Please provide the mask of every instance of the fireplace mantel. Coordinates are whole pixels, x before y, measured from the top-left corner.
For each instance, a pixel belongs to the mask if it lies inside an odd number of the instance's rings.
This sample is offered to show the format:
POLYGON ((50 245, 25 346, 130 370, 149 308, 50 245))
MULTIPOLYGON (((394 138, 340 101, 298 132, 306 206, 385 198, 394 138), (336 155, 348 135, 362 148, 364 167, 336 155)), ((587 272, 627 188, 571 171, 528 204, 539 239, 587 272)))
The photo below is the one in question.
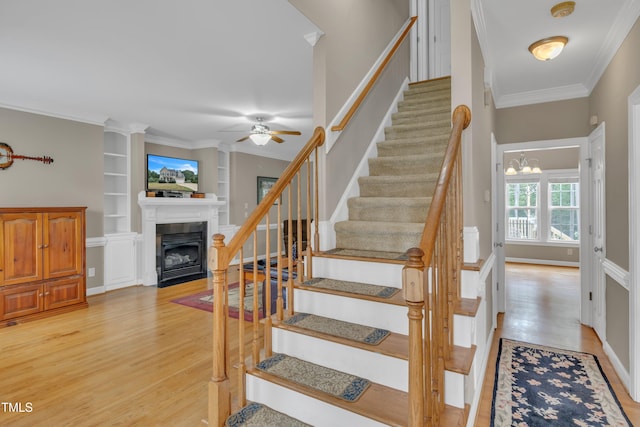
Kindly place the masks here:
POLYGON ((218 209, 226 204, 218 200, 214 193, 207 193, 204 198, 198 198, 146 197, 146 192, 142 191, 138 194, 138 203, 142 212, 142 224, 143 246, 142 250, 143 266, 143 284, 147 286, 157 285, 156 262, 156 224, 182 223, 193 222, 207 222, 207 236, 211 237, 218 232, 218 209))

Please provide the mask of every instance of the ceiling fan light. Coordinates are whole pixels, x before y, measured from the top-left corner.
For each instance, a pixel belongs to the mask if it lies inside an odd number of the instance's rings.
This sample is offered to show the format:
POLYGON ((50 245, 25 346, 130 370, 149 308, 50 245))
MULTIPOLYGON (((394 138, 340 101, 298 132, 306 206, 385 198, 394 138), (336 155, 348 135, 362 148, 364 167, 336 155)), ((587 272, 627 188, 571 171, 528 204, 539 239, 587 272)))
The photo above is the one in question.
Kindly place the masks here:
POLYGON ((262 146, 268 143, 271 138, 271 135, 264 133, 254 133, 250 135, 250 139, 258 146, 262 146))
POLYGON ((529 46, 529 50, 537 60, 548 61, 558 56, 562 51, 564 47, 568 42, 568 38, 563 36, 555 36, 537 41, 529 46))

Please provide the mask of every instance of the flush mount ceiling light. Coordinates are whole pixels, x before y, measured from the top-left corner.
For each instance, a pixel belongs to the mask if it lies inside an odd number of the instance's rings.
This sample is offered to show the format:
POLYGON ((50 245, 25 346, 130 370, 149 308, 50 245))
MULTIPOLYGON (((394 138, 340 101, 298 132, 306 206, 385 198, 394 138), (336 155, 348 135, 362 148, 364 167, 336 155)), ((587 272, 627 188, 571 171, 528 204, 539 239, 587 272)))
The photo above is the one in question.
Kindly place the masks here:
POLYGON ((551 8, 551 15, 555 18, 560 18, 565 17, 569 15, 574 12, 575 6, 575 1, 567 1, 563 2, 557 4, 551 8))
POLYGON ((568 38, 564 36, 554 36, 537 41, 530 45, 528 49, 536 59, 543 61, 548 61, 558 56, 562 51, 564 47, 568 42, 568 38))

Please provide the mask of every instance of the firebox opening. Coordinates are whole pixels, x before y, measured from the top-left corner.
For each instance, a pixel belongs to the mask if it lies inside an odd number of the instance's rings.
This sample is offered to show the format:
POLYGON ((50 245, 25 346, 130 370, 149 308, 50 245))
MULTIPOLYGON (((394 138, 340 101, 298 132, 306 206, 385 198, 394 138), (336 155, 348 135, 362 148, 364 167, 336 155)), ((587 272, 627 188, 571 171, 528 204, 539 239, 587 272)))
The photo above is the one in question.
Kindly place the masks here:
POLYGON ((203 222, 192 223, 156 224, 156 270, 158 277, 158 287, 164 287, 202 278, 207 277, 206 262, 207 257, 206 238, 207 223, 203 222))

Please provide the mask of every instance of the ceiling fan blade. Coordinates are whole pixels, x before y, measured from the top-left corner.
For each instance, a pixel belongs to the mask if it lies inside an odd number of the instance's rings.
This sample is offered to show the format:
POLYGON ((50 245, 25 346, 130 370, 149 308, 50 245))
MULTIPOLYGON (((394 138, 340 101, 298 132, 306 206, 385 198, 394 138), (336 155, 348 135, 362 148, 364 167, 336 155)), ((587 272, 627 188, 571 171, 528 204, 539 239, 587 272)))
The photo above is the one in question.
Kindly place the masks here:
POLYGON ((283 143, 284 141, 283 139, 278 137, 274 135, 271 135, 271 139, 276 142, 279 143, 283 143))
POLYGON ((246 140, 249 139, 249 136, 246 136, 236 141, 237 142, 241 142, 246 140))
POLYGON ((301 135, 301 132, 297 131, 278 130, 273 130, 269 132, 273 135, 274 134, 293 135, 301 135))

